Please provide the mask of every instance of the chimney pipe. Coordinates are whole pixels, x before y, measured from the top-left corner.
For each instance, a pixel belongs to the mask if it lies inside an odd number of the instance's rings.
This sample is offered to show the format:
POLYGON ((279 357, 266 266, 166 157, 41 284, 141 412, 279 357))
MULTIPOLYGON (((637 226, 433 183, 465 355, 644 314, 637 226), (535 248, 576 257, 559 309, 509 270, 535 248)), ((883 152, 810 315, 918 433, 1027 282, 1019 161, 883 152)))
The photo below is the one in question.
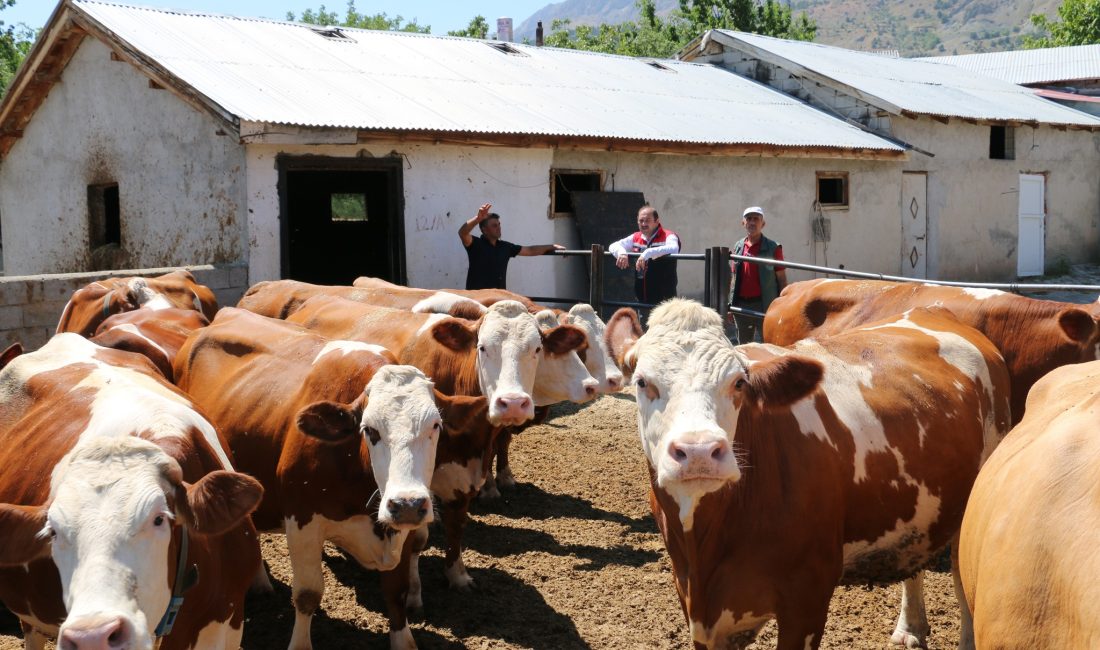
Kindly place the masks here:
POLYGON ((500 41, 509 43, 513 41, 513 20, 509 17, 501 17, 497 19, 497 40, 500 41))
POLYGON ((535 45, 541 47, 544 43, 544 34, 542 21, 538 21, 537 23, 535 41, 535 45))

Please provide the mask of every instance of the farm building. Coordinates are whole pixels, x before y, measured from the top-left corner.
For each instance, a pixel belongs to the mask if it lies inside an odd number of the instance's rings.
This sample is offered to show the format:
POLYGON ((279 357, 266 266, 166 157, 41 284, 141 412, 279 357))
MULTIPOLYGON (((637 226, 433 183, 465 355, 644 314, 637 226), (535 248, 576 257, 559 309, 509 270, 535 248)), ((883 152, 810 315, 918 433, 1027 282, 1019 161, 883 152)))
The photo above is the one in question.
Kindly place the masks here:
POLYGON ((1016 84, 1033 88, 1037 95, 1076 109, 1100 116, 1100 44, 1088 45, 935 57, 927 57, 922 60, 944 63, 997 78, 1016 84))
MULTIPOLYGON (((332 284, 366 274, 424 287, 462 286, 467 262, 456 231, 485 201, 503 216, 504 239, 526 244, 557 242, 572 248, 625 236, 627 225, 583 236, 578 223, 632 223, 634 206, 644 200, 658 208, 664 224, 680 234, 686 253, 734 242, 743 235, 738 216, 746 205, 766 206, 769 235, 784 244, 787 258, 877 272, 958 279, 1003 279, 1016 276, 1019 241, 1038 246, 1039 261, 1022 273, 1042 272, 1043 261, 1092 259, 1096 251, 1100 191, 1091 180, 1100 120, 1038 100, 1019 87, 972 75, 969 95, 947 84, 920 109, 888 93, 883 100, 845 83, 870 125, 852 122, 827 103, 758 81, 734 46, 749 41, 740 35, 713 32, 690 49, 700 62, 645 60, 471 39, 308 26, 302 24, 64 0, 55 11, 0 107, 0 220, 6 276, 208 264, 243 269, 220 293, 231 298, 256 281, 285 277, 332 284), (1016 189, 1022 177, 1042 179, 1046 239, 1018 236, 1016 189), (988 157, 994 131, 1007 142, 999 161, 988 157), (913 210, 928 221, 927 243, 911 224, 913 210), (590 212, 577 198, 595 193, 607 199, 590 212), (927 190, 927 203, 910 199, 927 190)), ((524 258, 512 262, 508 288, 534 296, 585 296, 583 259, 524 258)), ((896 62, 915 78, 896 82, 897 93, 928 85, 918 71, 944 79, 955 69, 930 63, 896 62)), ((700 266, 680 272, 680 293, 699 296, 705 280, 700 266)), ((842 67, 869 56, 823 47, 842 67)), ((820 48, 765 38, 770 47, 820 48)))
MULTIPOLYGON (((896 251, 901 272, 906 276, 948 279, 995 280, 1043 274, 1045 267, 1095 259, 1100 241, 1100 187, 1094 182, 1099 157, 1096 118, 1042 99, 1027 88, 944 64, 857 52, 824 45, 718 30, 700 36, 679 54, 682 60, 713 63, 781 90, 839 118, 909 147, 909 157, 893 167, 890 189, 898 192, 897 215, 873 212, 843 191, 843 183, 856 184, 856 178, 841 179, 820 204, 841 208, 829 211, 834 238, 838 224, 858 220, 869 229, 863 243, 896 251)), ((841 259, 830 249, 830 263, 860 264, 857 260, 841 259)), ((830 190, 826 182, 818 181, 822 190, 830 190)))
MULTIPOLYGON (((212 263, 246 263, 249 283, 281 277, 340 283, 366 273, 430 288, 463 284, 467 262, 456 231, 487 200, 503 217, 505 240, 582 246, 571 203, 572 189, 641 194, 683 238, 687 252, 739 239, 739 214, 746 205, 765 203, 770 211, 769 233, 787 243, 790 258, 806 259, 812 254, 807 215, 819 172, 852 174, 851 199, 870 215, 897 215, 897 167, 906 155, 903 147, 822 113, 789 96, 714 66, 628 58, 457 38, 315 27, 275 21, 184 13, 66 0, 55 12, 0 110, 0 200, 7 275, 212 263), (358 213, 334 214, 350 199, 358 199, 358 213)), ((584 295, 584 261, 539 258, 512 261, 509 288, 532 295, 584 295)), ((880 271, 897 271, 896 254, 869 251, 858 230, 835 224, 830 253, 880 271)), ((704 285, 701 271, 682 274, 681 290, 691 296, 704 285)))

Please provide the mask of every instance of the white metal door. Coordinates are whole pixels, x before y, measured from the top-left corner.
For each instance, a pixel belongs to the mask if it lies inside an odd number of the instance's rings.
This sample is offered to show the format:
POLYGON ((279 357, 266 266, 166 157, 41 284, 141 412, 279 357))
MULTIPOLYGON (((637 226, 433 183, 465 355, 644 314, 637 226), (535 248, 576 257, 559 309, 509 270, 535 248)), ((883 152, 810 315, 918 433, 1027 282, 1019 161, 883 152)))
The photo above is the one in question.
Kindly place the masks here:
POLYGON ((926 210, 927 194, 927 175, 923 173, 903 173, 902 200, 902 254, 901 267, 903 277, 926 278, 927 228, 927 214, 926 210))
POLYGON ((1018 221, 1019 225, 1018 256, 1018 277, 1043 275, 1044 271, 1045 197, 1045 179, 1044 175, 1021 174, 1019 180, 1019 198, 1018 221))

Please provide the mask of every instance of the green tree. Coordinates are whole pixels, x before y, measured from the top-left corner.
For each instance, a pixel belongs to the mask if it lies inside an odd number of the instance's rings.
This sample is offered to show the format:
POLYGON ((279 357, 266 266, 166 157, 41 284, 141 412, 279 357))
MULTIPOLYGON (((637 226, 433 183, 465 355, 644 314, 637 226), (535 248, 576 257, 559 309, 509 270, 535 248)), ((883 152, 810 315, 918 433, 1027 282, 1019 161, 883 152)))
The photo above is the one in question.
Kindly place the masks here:
POLYGON ((549 46, 635 56, 666 58, 681 50, 689 41, 708 29, 731 29, 800 40, 813 40, 816 34, 816 23, 803 12, 794 18, 790 7, 774 0, 680 0, 680 8, 663 19, 656 15, 654 0, 636 0, 641 14, 639 22, 627 22, 613 25, 603 24, 597 27, 581 25, 573 27, 569 20, 554 20, 545 42, 549 46))
MULTIPOLYGON (((0 97, 5 94, 20 65, 30 50, 37 35, 37 31, 24 24, 10 25, 0 20, 0 97)), ((15 4, 15 0, 0 0, 0 11, 15 4)))
POLYGON ((452 31, 448 31, 448 35, 453 36, 482 39, 486 39, 487 37, 489 26, 485 16, 478 15, 473 18, 465 29, 452 31))
POLYGON ((1065 0, 1057 10, 1060 20, 1052 20, 1041 14, 1033 14, 1030 18, 1033 25, 1045 35, 1034 37, 1025 35, 1023 43, 1025 48, 1053 47, 1092 44, 1100 43, 1100 0, 1065 0))
MULTIPOLYGON (((415 19, 406 23, 403 17, 398 15, 390 19, 385 12, 371 15, 360 13, 355 6, 355 0, 348 0, 345 14, 342 21, 336 11, 328 11, 323 3, 316 11, 307 8, 297 19, 292 11, 287 13, 287 20, 322 26, 338 26, 364 29, 388 31, 398 31, 418 33, 430 33, 430 26, 420 26, 415 19)), ((11 0, 0 0, 2 2, 11 0)))

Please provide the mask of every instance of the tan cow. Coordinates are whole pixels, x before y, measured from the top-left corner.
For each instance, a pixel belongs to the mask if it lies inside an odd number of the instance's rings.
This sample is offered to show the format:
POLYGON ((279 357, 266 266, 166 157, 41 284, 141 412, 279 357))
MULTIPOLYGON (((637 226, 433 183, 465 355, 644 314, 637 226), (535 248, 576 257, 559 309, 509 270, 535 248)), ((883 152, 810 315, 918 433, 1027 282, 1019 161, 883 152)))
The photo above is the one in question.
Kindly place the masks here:
POLYGON ((200 312, 189 309, 168 308, 155 310, 142 309, 114 314, 102 322, 90 340, 103 347, 139 353, 150 359, 169 381, 174 381, 172 365, 179 350, 188 336, 195 330, 209 324, 209 320, 200 312))
POLYGON ((995 290, 862 280, 813 280, 790 284, 769 308, 764 323, 764 341, 785 346, 804 338, 827 336, 916 307, 939 306, 951 310, 959 321, 979 330, 994 343, 1003 355, 1012 381, 1011 405, 1014 424, 1023 417, 1027 394, 1033 384, 1049 371, 1066 364, 1094 360, 1100 357, 1100 304, 1080 305, 1027 298, 995 290))
POLYGON ((956 537, 971 485, 982 463, 1009 426, 1008 375, 999 353, 980 333, 954 320, 946 310, 917 310, 833 337, 803 341, 787 348, 758 344, 732 347, 717 313, 692 301, 674 299, 653 310, 648 331, 634 342, 617 315, 609 325, 613 347, 631 370, 637 394, 639 429, 651 476, 651 506, 671 558, 676 585, 696 646, 710 648, 745 647, 768 619, 778 619, 778 650, 819 648, 833 591, 838 583, 888 583, 906 579, 907 600, 896 632, 907 645, 922 645, 928 631, 918 577, 920 570, 956 537))
POLYGON ((146 358, 135 354, 102 348, 76 334, 57 334, 42 349, 13 358, 0 373, 0 490, 0 567, 0 600, 21 619, 27 648, 42 649, 47 637, 57 637, 63 650, 152 649, 157 635, 163 650, 203 649, 236 650, 244 631, 243 603, 246 590, 261 567, 257 533, 248 516, 261 500, 262 488, 256 480, 233 471, 230 456, 214 428, 185 395, 167 382, 146 358), (170 633, 161 628, 168 618, 170 601, 182 594, 183 601, 170 633))
POLYGON ((419 313, 444 313, 455 317, 476 320, 484 315, 488 308, 475 301, 446 291, 414 289, 386 283, 389 287, 394 287, 401 291, 396 292, 388 288, 362 288, 334 285, 318 285, 293 280, 262 281, 250 287, 238 303, 237 307, 274 318, 285 319, 295 312, 308 299, 316 295, 335 296, 362 303, 407 310, 419 313))
POLYGON ((973 615, 976 646, 981 649, 1100 648, 1100 396, 1100 361, 1058 368, 1036 382, 1027 399, 1027 414, 990 458, 978 476, 963 521, 960 543, 960 568, 962 583, 973 615))
POLYGON ((310 623, 324 590, 321 562, 325 540, 339 545, 363 566, 389 573, 383 577, 392 648, 415 648, 405 615, 410 533, 434 520, 429 488, 435 464, 436 446, 443 426, 436 400, 456 410, 466 407, 484 414, 483 400, 453 399, 433 393, 431 382, 415 367, 394 365, 393 355, 378 346, 324 337, 295 325, 233 308, 223 309, 209 327, 196 331, 179 352, 176 363, 177 382, 209 412, 236 454, 239 467, 260 479, 267 492, 253 519, 261 530, 285 530, 293 573, 292 596, 296 614, 290 649, 311 648, 310 623))
POLYGON ((216 298, 209 288, 198 283, 189 271, 181 269, 153 278, 134 277, 128 278, 111 278, 94 282, 76 291, 64 308, 56 332, 74 332, 86 337, 91 336, 105 319, 114 314, 139 309, 160 309, 172 307, 199 311, 208 319, 212 319, 218 309, 216 298))

